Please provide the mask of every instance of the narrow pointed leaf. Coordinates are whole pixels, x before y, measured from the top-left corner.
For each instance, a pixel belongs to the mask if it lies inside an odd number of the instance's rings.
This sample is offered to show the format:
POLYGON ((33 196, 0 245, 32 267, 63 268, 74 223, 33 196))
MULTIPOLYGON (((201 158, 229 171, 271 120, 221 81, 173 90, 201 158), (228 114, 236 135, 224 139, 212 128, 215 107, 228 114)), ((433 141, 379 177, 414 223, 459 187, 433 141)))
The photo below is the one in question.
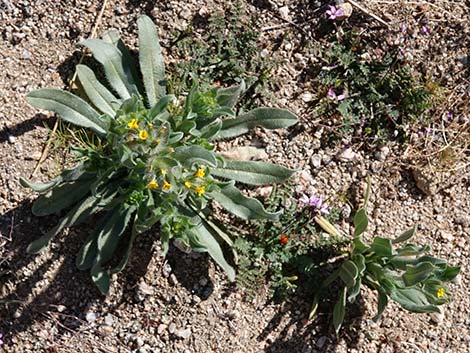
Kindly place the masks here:
POLYGON ((393 240, 392 241, 393 244, 395 244, 407 241, 408 240, 412 237, 413 237, 417 230, 417 225, 406 231, 398 237, 393 240))
POLYGON ((243 79, 240 85, 219 89, 217 93, 217 98, 216 96, 217 101, 220 106, 225 107, 233 108, 240 96, 245 90, 246 86, 246 85, 243 79))
POLYGON ((93 179, 80 179, 76 181, 68 183, 64 183, 56 187, 47 193, 39 197, 34 203, 32 209, 33 214, 37 216, 42 216, 56 213, 74 204, 81 199, 88 193, 93 182, 93 179))
POLYGON ((159 42, 156 27, 150 18, 146 16, 142 16, 137 20, 139 36, 139 58, 141 71, 148 100, 150 107, 152 107, 156 104, 158 100, 166 94, 165 70, 164 61, 159 42))
POLYGON ((111 86, 120 97, 124 100, 129 99, 133 93, 139 93, 135 83, 133 77, 126 72, 123 63, 122 53, 114 45, 98 39, 90 39, 80 42, 80 44, 85 46, 91 50, 95 59, 103 65, 106 77, 111 86))
POLYGON ((43 236, 29 244, 27 249, 28 253, 34 254, 38 253, 46 248, 49 244, 52 238, 58 234, 65 228, 81 223, 91 216, 96 209, 96 205, 99 200, 94 196, 90 196, 78 204, 63 217, 58 224, 43 236))
POLYGON ((226 160, 224 168, 215 168, 211 170, 211 174, 220 177, 241 182, 246 184, 255 185, 263 185, 282 182, 291 176, 296 171, 277 165, 263 162, 247 161, 238 161, 226 160))
POLYGON ((50 181, 44 183, 38 182, 30 182, 23 178, 20 178, 20 184, 24 187, 29 188, 36 192, 41 193, 47 192, 48 191, 58 184, 62 180, 58 179, 54 179, 50 181))
POLYGON ((95 264, 90 271, 92 279, 94 283, 100 291, 104 295, 108 294, 110 285, 110 276, 108 272, 102 268, 100 264, 95 264))
POLYGON ((336 334, 338 334, 343 322, 345 314, 346 298, 347 293, 347 289, 345 286, 342 290, 340 297, 337 303, 335 304, 333 312, 333 324, 336 334))
POLYGON ((103 113, 107 114, 112 117, 114 117, 117 109, 119 108, 122 102, 115 97, 107 88, 98 81, 93 71, 84 65, 77 65, 77 74, 80 81, 87 96, 97 109, 98 109, 103 113))
POLYGON ((263 127, 267 129, 275 129, 288 127, 294 125, 298 120, 297 116, 286 110, 274 108, 257 108, 239 116, 237 118, 224 120, 221 130, 217 136, 217 139, 235 137, 246 133, 251 129, 257 126, 263 127))
POLYGON ((100 119, 100 115, 86 102, 77 96, 65 91, 57 89, 50 89, 46 88, 33 91, 28 94, 26 98, 29 104, 39 108, 55 112, 64 120, 75 125, 91 129, 101 136, 106 134, 106 123, 100 119))
POLYGON ((255 219, 268 219, 273 221, 277 221, 281 212, 271 213, 266 211, 260 201, 243 195, 237 188, 230 184, 221 188, 220 191, 213 191, 207 194, 228 211, 241 218, 246 220, 255 219))
POLYGON ((378 305, 377 313, 372 320, 376 322, 377 321, 380 319, 388 303, 388 297, 385 292, 379 290, 378 305))
POLYGON ((213 259, 226 273, 230 281, 235 281, 235 271, 232 266, 229 265, 225 258, 222 250, 217 240, 205 226, 203 222, 202 222, 191 230, 194 235, 199 246, 194 250, 202 252, 207 252, 213 259))

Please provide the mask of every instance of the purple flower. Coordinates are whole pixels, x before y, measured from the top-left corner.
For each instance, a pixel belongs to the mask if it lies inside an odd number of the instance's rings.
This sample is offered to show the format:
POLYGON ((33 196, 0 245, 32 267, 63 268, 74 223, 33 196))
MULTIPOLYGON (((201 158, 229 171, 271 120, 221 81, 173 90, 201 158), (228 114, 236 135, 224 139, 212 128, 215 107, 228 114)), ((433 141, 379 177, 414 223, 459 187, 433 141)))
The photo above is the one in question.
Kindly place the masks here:
POLYGON ((323 201, 322 197, 317 197, 313 195, 312 194, 309 198, 307 195, 303 194, 302 193, 302 197, 298 201, 315 209, 315 210, 328 215, 329 213, 328 208, 327 210, 327 205, 323 203, 323 201))
POLYGON ((2 335, 4 334, 0 333, 0 345, 3 345, 4 342, 2 338, 4 336, 2 335))
POLYGON ((331 88, 330 88, 327 93, 330 98, 334 100, 340 101, 346 98, 346 95, 343 93, 337 96, 333 89, 331 88))
POLYGON ((326 14, 330 17, 327 17, 331 20, 334 20, 345 15, 343 9, 335 7, 336 6, 330 5, 329 6, 329 10, 326 11, 326 14))
POLYGON ((422 28, 422 33, 426 35, 429 35, 430 33, 430 31, 428 27, 423 25, 422 28))
POLYGON ((453 113, 449 112, 446 113, 446 118, 448 119, 452 119, 453 117, 453 113))
POLYGON ((405 24, 402 24, 401 26, 400 24, 400 28, 401 32, 405 33, 407 30, 407 26, 405 24))

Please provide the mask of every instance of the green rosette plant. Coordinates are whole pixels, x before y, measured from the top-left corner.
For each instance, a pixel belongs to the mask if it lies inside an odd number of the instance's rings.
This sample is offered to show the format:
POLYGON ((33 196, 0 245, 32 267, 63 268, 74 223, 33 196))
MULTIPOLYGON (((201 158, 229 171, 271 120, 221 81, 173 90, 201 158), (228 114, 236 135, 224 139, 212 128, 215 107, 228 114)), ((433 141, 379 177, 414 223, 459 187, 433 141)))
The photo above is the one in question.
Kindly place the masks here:
MULTIPOLYGON (((324 280, 316 294, 310 314, 310 318, 314 317, 318 307, 320 299, 335 281, 339 279, 341 289, 339 298, 333 309, 333 326, 338 334, 343 322, 347 303, 353 303, 360 293, 362 284, 378 292, 378 311, 373 320, 378 320, 384 311, 390 298, 406 310, 416 313, 422 313, 441 312, 438 306, 449 302, 451 298, 450 290, 444 284, 455 278, 460 272, 460 266, 449 266, 445 259, 424 255, 430 250, 430 246, 418 246, 407 242, 417 231, 416 225, 394 239, 376 236, 370 245, 364 243, 361 238, 369 223, 366 210, 370 192, 370 182, 366 192, 364 204, 357 212, 354 218, 354 233, 350 250, 346 255, 345 260, 329 277, 324 280)), ((316 220, 323 228, 331 233, 332 225, 320 216, 316 220)), ((340 234, 336 229, 333 234, 340 234)))
POLYGON ((92 69, 78 64, 77 73, 83 93, 83 98, 68 92, 56 89, 40 89, 27 94, 27 100, 33 106, 55 112, 64 120, 78 126, 91 129, 101 141, 93 146, 82 146, 73 148, 79 164, 46 183, 31 183, 21 178, 22 185, 42 194, 33 205, 32 212, 39 217, 66 211, 57 225, 30 245, 28 249, 29 253, 37 253, 47 247, 51 240, 65 228, 77 225, 91 218, 97 223, 78 254, 76 262, 79 269, 90 270, 92 279, 103 294, 109 292, 110 276, 122 270, 127 263, 132 246, 137 236, 159 223, 163 253, 167 252, 170 240, 176 238, 196 251, 207 252, 227 274, 230 280, 234 279, 235 271, 224 256, 223 243, 232 246, 232 241, 221 225, 211 215, 211 200, 215 201, 228 211, 244 220, 259 219, 277 220, 280 214, 268 212, 258 200, 246 196, 235 186, 235 182, 258 185, 282 182, 291 176, 294 171, 271 163, 224 159, 215 149, 215 140, 239 136, 257 125, 271 130, 296 124, 297 116, 285 110, 269 108, 259 108, 237 115, 233 107, 244 89, 243 81, 239 86, 227 88, 212 88, 203 92, 193 76, 193 86, 183 102, 166 93, 165 66, 155 27, 149 17, 142 16, 138 19, 139 55, 137 64, 115 30, 107 31, 101 39, 88 39, 79 44, 88 48, 102 67, 107 80, 107 85, 100 82, 92 69), (122 258, 116 259, 116 250, 122 248, 122 258), (128 228, 131 235, 125 235, 128 228))

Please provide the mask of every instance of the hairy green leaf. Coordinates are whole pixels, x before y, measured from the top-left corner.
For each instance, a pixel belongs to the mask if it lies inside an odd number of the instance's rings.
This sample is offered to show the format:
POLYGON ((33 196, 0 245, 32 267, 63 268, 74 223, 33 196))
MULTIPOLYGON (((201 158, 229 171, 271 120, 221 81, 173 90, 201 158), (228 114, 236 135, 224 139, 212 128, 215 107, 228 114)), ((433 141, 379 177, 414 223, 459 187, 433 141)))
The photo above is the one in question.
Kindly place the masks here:
POLYGON ((220 189, 220 191, 213 191, 207 194, 228 211, 241 218, 246 220, 255 219, 268 219, 273 221, 277 221, 281 212, 271 213, 266 211, 260 201, 243 195, 238 189, 231 184, 228 184, 220 189))
POLYGON ((385 257, 391 257, 392 255, 392 243, 390 239, 386 238, 379 237, 375 237, 371 245, 371 250, 375 252, 377 255, 385 257))
POLYGON ((435 267, 432 263, 428 262, 421 262, 414 266, 408 265, 406 270, 402 277, 403 280, 406 286, 412 286, 425 280, 430 276, 433 271, 434 271, 435 267))
POLYGON ((359 272, 357 267, 353 261, 349 260, 348 260, 344 262, 340 268, 339 276, 349 289, 350 288, 351 288, 355 285, 357 276, 359 272))
POLYGON ((95 107, 103 113, 107 114, 112 117, 114 117, 117 109, 119 108, 123 101, 117 99, 107 88, 98 81, 93 71, 84 65, 77 65, 77 73, 78 77, 89 100, 93 103, 95 107))
POLYGON ((26 98, 29 104, 39 108, 55 112, 64 120, 79 126, 92 129, 95 132, 100 135, 105 135, 107 127, 105 122, 101 120, 99 114, 86 102, 77 96, 62 90, 45 88, 29 92, 26 98))
POLYGON ((166 93, 165 67, 156 29, 154 24, 150 18, 144 15, 137 20, 139 36, 139 54, 140 66, 147 96, 150 107, 153 107, 161 97, 163 97, 166 93))
POLYGON ((345 314, 346 298, 347 293, 347 289, 348 288, 344 287, 341 292, 340 297, 337 303, 335 304, 333 312, 333 324, 336 334, 338 334, 343 322, 345 314))
POLYGON ((282 182, 291 176, 296 171, 277 165, 263 162, 247 161, 238 161, 226 160, 224 167, 215 168, 211 170, 211 174, 220 177, 241 182, 246 184, 255 185, 262 185, 282 182))
POLYGON ((175 149, 171 156, 175 159, 181 162, 185 167, 191 167, 194 163, 205 164, 214 167, 218 164, 214 153, 204 148, 197 145, 191 145, 189 146, 182 146, 175 149))
POLYGON ((217 101, 220 106, 225 107, 233 108, 242 93, 245 91, 246 87, 244 80, 242 80, 240 84, 240 85, 220 89, 217 91, 217 95, 216 97, 217 101))
POLYGON ((259 126, 269 129, 275 129, 288 127, 294 125, 298 120, 297 116, 286 110, 274 108, 257 108, 252 110, 233 119, 228 119, 223 121, 222 129, 216 137, 217 139, 224 138, 228 138, 238 136, 247 132, 254 127, 259 126))
POLYGON ((368 225, 368 219, 365 208, 360 208, 354 217, 354 228, 355 226, 354 233, 354 238, 358 237, 364 233, 368 225))
POLYGON ((413 237, 417 230, 417 224, 410 229, 406 231, 398 237, 393 240, 392 241, 393 244, 395 244, 407 241, 408 240, 412 237, 413 237))

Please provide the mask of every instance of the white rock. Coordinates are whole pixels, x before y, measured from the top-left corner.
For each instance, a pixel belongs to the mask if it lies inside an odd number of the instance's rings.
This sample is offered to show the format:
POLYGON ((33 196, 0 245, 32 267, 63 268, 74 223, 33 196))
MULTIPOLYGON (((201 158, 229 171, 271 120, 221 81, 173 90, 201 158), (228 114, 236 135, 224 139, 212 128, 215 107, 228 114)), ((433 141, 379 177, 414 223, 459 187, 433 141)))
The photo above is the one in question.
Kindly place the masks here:
POLYGON ((338 160, 345 162, 348 162, 357 159, 358 157, 357 153, 352 150, 352 148, 348 148, 344 150, 337 155, 338 160))
POLYGON ((104 319, 105 324, 109 326, 112 326, 114 322, 114 318, 113 315, 109 314, 107 314, 104 319))
POLYGON ((310 160, 311 164, 311 166, 314 168, 319 168, 321 165, 322 161, 322 157, 318 154, 314 154, 314 156, 313 154, 310 160))
POLYGON ((97 314, 93 312, 88 312, 85 317, 85 318, 87 322, 92 323, 97 320, 97 314))
POLYGON ((265 58, 269 55, 269 51, 265 48, 260 51, 260 56, 263 58, 265 58))
POLYGON ((16 141, 16 137, 12 135, 8 135, 8 142, 12 144, 14 144, 16 141))
POLYGON ((430 313, 430 315, 431 321, 438 325, 441 324, 444 320, 444 315, 443 313, 439 313, 433 312, 434 313, 430 313))
POLYGON ((308 102, 312 101, 313 97, 313 95, 309 92, 305 92, 302 96, 302 99, 304 102, 308 102))
POLYGON ((191 335, 191 330, 189 329, 180 329, 176 331, 175 330, 175 335, 181 338, 186 339, 190 337, 191 335))
POLYGON ((280 17, 285 20, 289 20, 289 11, 290 13, 288 6, 283 6, 278 9, 280 17))

